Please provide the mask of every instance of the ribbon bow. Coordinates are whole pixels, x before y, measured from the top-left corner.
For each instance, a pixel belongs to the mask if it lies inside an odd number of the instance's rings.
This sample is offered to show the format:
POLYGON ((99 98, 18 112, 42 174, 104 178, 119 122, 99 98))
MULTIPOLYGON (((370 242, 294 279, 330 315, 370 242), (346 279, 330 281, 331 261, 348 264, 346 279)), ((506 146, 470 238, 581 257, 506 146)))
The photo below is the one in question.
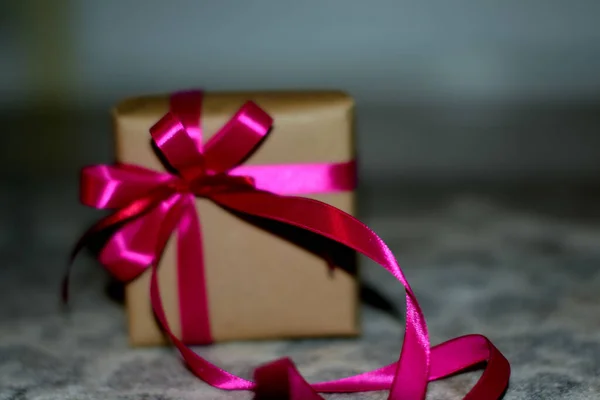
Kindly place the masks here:
MULTIPOLYGON (((109 229, 117 229, 101 253, 100 259, 112 274, 123 281, 132 280, 149 267, 152 271, 150 289, 151 303, 159 322, 194 374, 212 386, 227 390, 254 390, 257 399, 284 399, 305 400, 322 399, 317 392, 353 392, 388 390, 390 400, 424 400, 429 381, 439 379, 482 363, 487 363, 484 373, 465 398, 469 400, 493 400, 501 397, 508 384, 510 369, 508 362, 486 337, 478 335, 464 336, 431 348, 424 316, 414 294, 389 248, 376 234, 360 221, 336 208, 312 199, 275 194, 268 189, 273 172, 237 166, 264 140, 273 120, 254 103, 246 103, 222 129, 201 148, 200 131, 193 112, 186 112, 185 104, 200 93, 191 92, 177 95, 180 112, 167 114, 149 130, 154 144, 176 173, 161 173, 130 165, 98 166, 83 168, 81 185, 82 202, 99 208, 111 208, 117 210, 93 226, 76 245, 73 256, 85 245, 93 234, 109 229), (376 370, 338 380, 309 384, 303 379, 290 360, 282 359, 258 368, 253 382, 226 372, 193 352, 185 343, 211 343, 210 333, 206 317, 208 311, 203 287, 204 279, 199 223, 194 204, 195 196, 204 197, 230 210, 291 225, 320 235, 349 247, 379 263, 404 285, 406 292, 406 329, 401 354, 397 362, 376 370), (182 337, 178 338, 169 327, 158 288, 157 268, 164 247, 174 231, 178 232, 179 283, 189 287, 179 299, 182 310, 182 337)), ((347 166, 329 167, 330 187, 351 185, 350 181, 339 180, 339 169, 346 170, 347 166)))

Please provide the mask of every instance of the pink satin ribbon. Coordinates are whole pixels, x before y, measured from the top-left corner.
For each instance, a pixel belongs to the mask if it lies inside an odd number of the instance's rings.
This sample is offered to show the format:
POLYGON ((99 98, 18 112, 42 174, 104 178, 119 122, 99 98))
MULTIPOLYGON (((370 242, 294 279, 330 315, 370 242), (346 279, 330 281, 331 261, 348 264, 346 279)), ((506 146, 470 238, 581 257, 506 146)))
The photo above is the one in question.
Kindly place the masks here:
POLYGON ((152 270, 150 293, 152 306, 160 323, 194 374, 212 386, 227 390, 253 390, 257 399, 321 399, 317 392, 353 392, 389 390, 389 400, 424 400, 428 383, 486 362, 485 371, 475 386, 466 394, 465 399, 492 400, 500 398, 508 385, 510 370, 508 362, 486 337, 478 335, 464 336, 431 348, 424 316, 414 294, 390 250, 376 234, 355 218, 323 202, 289 195, 301 193, 348 190, 355 186, 354 163, 309 165, 238 166, 264 139, 272 122, 271 118, 254 103, 247 103, 202 149, 199 108, 201 92, 186 92, 173 95, 170 112, 150 129, 155 144, 178 174, 160 173, 130 165, 96 166, 85 168, 82 173, 81 201, 94 207, 117 209, 114 213, 94 225, 77 244, 74 254, 97 232, 118 227, 99 257, 113 275, 124 281, 132 280, 150 266, 152 270), (405 286, 406 294, 406 322, 404 342, 398 362, 379 369, 343 379, 310 384, 303 379, 289 359, 283 359, 258 368, 252 382, 228 373, 193 352, 186 344, 211 342, 202 258, 200 224, 194 205, 195 196, 204 197, 230 210, 295 226, 346 245, 380 264, 405 286), (181 339, 174 335, 167 322, 158 288, 157 269, 165 245, 173 232, 177 232, 182 333, 181 339))

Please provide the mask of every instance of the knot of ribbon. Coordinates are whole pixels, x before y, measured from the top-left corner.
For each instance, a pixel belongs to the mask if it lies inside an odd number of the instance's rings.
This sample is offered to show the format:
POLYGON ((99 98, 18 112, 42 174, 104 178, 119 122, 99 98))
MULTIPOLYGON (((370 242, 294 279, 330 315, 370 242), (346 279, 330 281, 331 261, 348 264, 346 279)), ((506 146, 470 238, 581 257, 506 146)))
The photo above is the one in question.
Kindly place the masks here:
POLYGON ((424 400, 429 381, 440 379, 478 365, 487 364, 477 384, 464 397, 469 400, 493 400, 500 399, 508 384, 511 369, 507 360, 488 339, 480 335, 468 335, 431 347, 425 318, 414 294, 392 253, 382 239, 359 220, 328 204, 290 194, 346 190, 354 187, 354 163, 260 166, 239 166, 265 139, 272 123, 271 117, 253 102, 247 103, 202 147, 199 112, 202 96, 199 91, 177 93, 171 97, 171 110, 149 130, 157 150, 170 166, 173 172, 159 172, 124 164, 91 166, 82 169, 81 200, 85 205, 113 209, 114 213, 102 219, 85 233, 75 247, 72 257, 87 244, 94 234, 110 229, 115 230, 100 254, 100 260, 114 276, 123 281, 130 281, 151 267, 150 292, 151 304, 160 324, 193 373, 212 386, 226 390, 253 390, 257 399, 281 399, 310 400, 323 399, 318 393, 389 390, 389 400, 424 400), (248 215, 267 219, 306 230, 342 244, 370 258, 382 266, 406 288, 406 321, 403 347, 398 361, 382 368, 346 378, 311 384, 305 381, 289 359, 279 360, 256 369, 252 382, 221 369, 192 351, 187 345, 212 342, 208 319, 200 225, 195 206, 195 197, 206 198, 227 209, 248 215), (157 270, 164 247, 174 231, 178 233, 177 250, 182 332, 179 337, 173 333, 166 318, 158 286, 157 270))

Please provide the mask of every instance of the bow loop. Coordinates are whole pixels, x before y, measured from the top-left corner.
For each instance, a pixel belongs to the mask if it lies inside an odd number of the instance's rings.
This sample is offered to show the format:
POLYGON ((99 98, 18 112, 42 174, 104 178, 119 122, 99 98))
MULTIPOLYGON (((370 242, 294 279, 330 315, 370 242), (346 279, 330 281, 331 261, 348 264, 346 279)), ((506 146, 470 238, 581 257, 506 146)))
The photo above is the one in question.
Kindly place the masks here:
POLYGON ((207 169, 215 173, 219 173, 227 171, 236 166, 249 156, 264 138, 270 130, 273 120, 266 112, 253 102, 247 102, 238 111, 206 144, 205 149, 205 157, 207 169))
MULTIPOLYGON (((110 238, 99 255, 99 260, 117 279, 127 282, 135 278, 148 268, 160 255, 157 249, 157 237, 167 213, 174 208, 181 208, 181 200, 182 196, 178 194, 168 195, 169 191, 165 189, 164 194, 157 192, 150 194, 147 198, 156 198, 157 200, 150 210, 146 212, 141 216, 121 226, 110 238)), ((171 233, 175 226, 167 228, 171 233)), ((140 203, 139 199, 136 203, 140 203)))
POLYGON ((150 132, 153 140, 157 147, 167 160, 171 166, 177 170, 181 175, 185 179, 191 180, 204 173, 204 158, 200 147, 201 143, 184 126, 179 118, 174 114, 169 112, 150 128, 150 132))
POLYGON ((168 174, 164 174, 136 166, 123 164, 116 165, 99 165, 86 167, 82 169, 80 179, 80 199, 83 204, 93 207, 102 209, 106 208, 111 209, 122 208, 151 191, 157 188, 162 184, 171 180, 173 178, 168 174))
POLYGON ((247 102, 239 110, 206 144, 204 154, 201 148, 202 145, 197 135, 189 127, 185 127, 179 117, 172 112, 168 113, 149 129, 154 142, 170 164, 174 168, 187 180, 193 180, 208 173, 217 175, 226 172, 236 166, 249 156, 267 134, 272 124, 272 118, 254 102, 247 102))

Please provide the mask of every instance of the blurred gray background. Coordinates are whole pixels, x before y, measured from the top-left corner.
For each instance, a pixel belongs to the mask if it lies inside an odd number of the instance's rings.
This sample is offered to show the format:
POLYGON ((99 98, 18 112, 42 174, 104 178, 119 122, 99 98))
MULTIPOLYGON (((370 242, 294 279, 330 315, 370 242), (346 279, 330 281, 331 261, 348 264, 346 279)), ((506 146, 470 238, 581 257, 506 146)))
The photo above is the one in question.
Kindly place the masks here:
MULTIPOLYGON (((212 1, 86 0, 3 0, 0 9, 0 399, 117 398, 121 399, 232 398, 198 383, 185 372, 170 349, 129 349, 122 307, 110 300, 120 297, 96 261, 81 255, 73 281, 73 311, 66 319, 56 306, 59 284, 69 250, 84 228, 103 214, 78 204, 78 173, 83 164, 112 162, 110 107, 122 97, 194 87, 210 90, 335 88, 347 91, 356 98, 360 165, 359 207, 362 219, 384 239, 397 256, 424 307, 435 343, 473 331, 490 336, 512 363, 513 375, 506 399, 585 400, 600 398, 600 271, 600 23, 600 0, 431 0, 427 1, 389 0, 216 0, 212 1)), ((250 366, 290 353, 312 377, 341 376, 394 361, 399 349, 402 324, 387 314, 403 301, 401 289, 383 270, 365 262, 361 272, 364 337, 350 344, 340 341, 224 345, 205 349, 225 366, 250 366)), ((476 376, 467 374, 433 386, 429 399, 460 399, 476 376)))
POLYGON ((30 171, 32 175, 71 172, 77 165, 110 158, 108 107, 124 96, 198 86, 211 90, 293 88, 337 88, 349 91, 358 102, 359 144, 363 182, 384 179, 553 179, 593 179, 600 172, 598 100, 600 96, 600 3, 594 0, 462 1, 349 0, 269 1, 59 1, 4 1, 0 7, 0 114, 18 130, 17 146, 3 146, 3 171, 30 171), (25 154, 23 144, 43 143, 43 148, 25 154))

